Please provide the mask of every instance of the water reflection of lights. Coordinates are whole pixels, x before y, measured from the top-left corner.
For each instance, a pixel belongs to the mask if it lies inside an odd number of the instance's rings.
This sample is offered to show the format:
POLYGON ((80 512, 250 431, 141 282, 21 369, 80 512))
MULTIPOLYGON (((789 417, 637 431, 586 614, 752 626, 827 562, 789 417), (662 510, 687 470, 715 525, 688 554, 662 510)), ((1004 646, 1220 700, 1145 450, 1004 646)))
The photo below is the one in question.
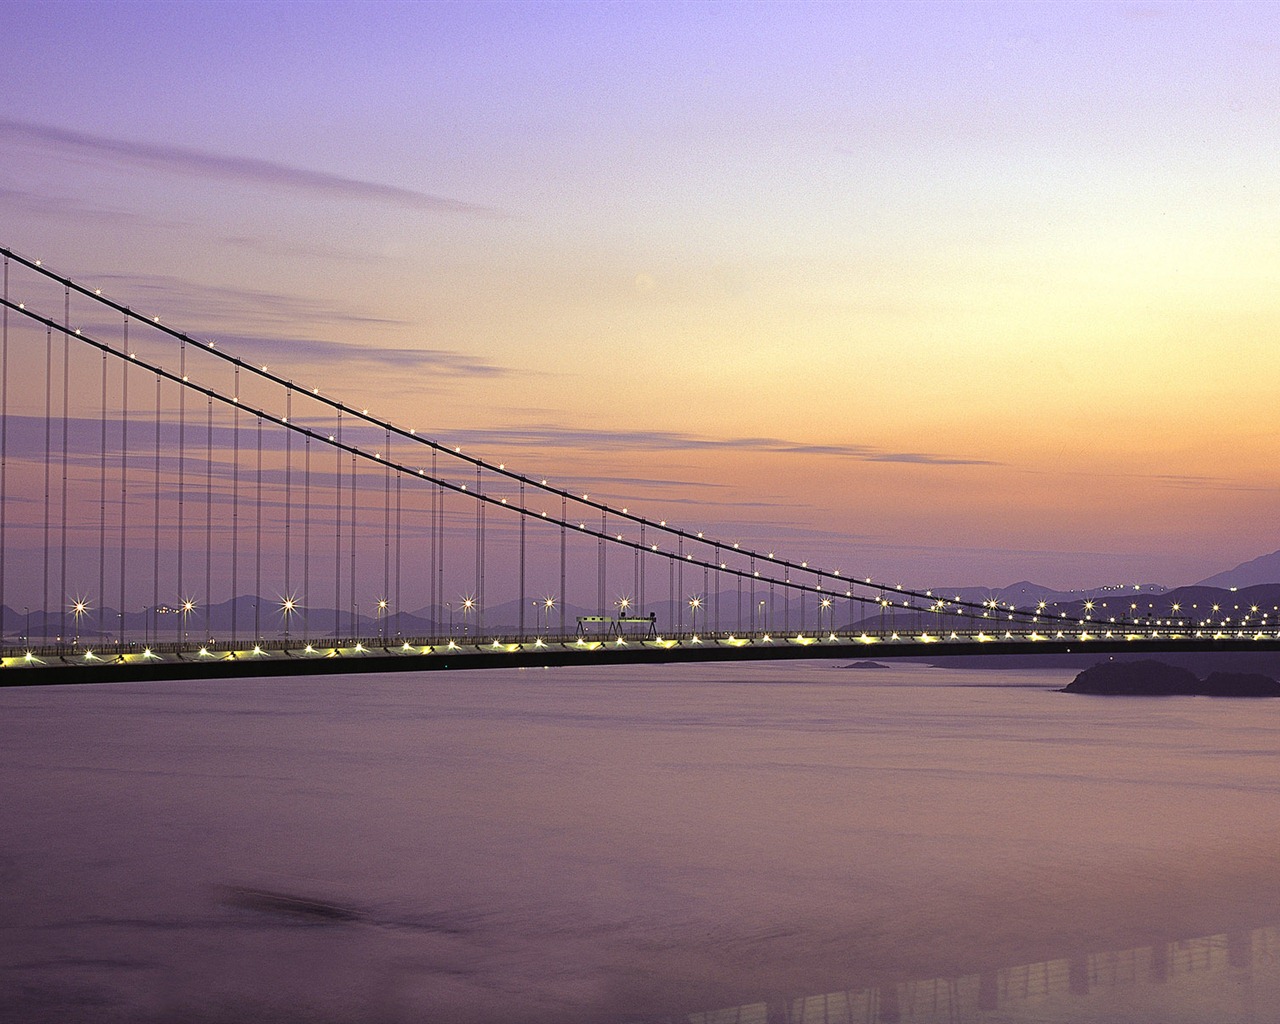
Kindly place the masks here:
POLYGON ((1176 1007, 1197 1007, 1213 1014, 1212 1019, 1252 1024, 1273 1020, 1271 996, 1280 996, 1280 927, 1272 927, 1154 943, 1147 946, 1068 957, 954 977, 904 981, 881 986, 778 999, 691 1013, 679 1018, 689 1024, 856 1024, 940 1024, 961 1021, 977 1024, 1132 1020, 1183 1019, 1176 1007))

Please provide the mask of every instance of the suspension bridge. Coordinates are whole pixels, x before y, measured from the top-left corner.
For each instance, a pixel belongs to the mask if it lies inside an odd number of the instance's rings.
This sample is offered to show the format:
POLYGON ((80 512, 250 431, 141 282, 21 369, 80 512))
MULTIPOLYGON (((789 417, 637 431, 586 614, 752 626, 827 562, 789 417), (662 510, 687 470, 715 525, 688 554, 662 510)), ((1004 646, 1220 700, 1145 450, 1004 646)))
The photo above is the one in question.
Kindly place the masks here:
POLYGON ((720 539, 471 454, 224 349, 217 339, 200 339, 12 250, 0 248, 3 270, 0 402, 0 685, 92 681, 603 663, 1033 653, 1280 648, 1275 609, 1226 616, 1204 609, 1137 615, 1136 605, 1106 615, 1091 602, 1023 607, 895 586, 720 539))

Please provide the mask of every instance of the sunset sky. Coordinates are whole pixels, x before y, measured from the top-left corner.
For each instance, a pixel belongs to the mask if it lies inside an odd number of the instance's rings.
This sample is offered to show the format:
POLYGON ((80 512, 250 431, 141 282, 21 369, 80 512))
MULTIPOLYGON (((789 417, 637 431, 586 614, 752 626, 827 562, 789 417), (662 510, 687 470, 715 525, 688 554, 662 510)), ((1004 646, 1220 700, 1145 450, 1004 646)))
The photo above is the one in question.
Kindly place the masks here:
POLYGON ((1186 584, 1280 546, 1276 409, 1280 361, 1280 6, 1263 4, 774 4, 8 3, 0 7, 0 242, 135 306, 441 439, 711 533, 920 587, 1033 581, 1065 588, 1129 581, 1186 584))

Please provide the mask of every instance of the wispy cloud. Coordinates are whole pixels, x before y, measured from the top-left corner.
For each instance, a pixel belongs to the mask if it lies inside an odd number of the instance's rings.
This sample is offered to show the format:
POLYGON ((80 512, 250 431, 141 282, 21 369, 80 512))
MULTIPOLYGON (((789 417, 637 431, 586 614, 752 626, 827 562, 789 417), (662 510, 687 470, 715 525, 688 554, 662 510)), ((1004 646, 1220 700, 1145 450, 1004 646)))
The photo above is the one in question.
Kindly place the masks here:
POLYGON ((42 218, 64 218, 82 222, 89 220, 113 224, 136 223, 137 215, 122 211, 91 207, 66 197, 19 189, 0 188, 0 204, 8 211, 30 213, 42 218))
POLYGON ((92 284, 106 286, 109 296, 137 308, 149 302, 158 313, 176 308, 181 310, 184 324, 202 323, 213 329, 218 324, 286 325, 296 328, 298 324, 342 326, 406 326, 406 321, 360 313, 347 308, 337 307, 304 296, 192 282, 175 276, 107 273, 93 276, 92 284))
POLYGON ((449 350, 378 346, 312 339, 225 335, 219 334, 217 340, 219 346, 245 356, 252 356, 254 361, 277 361, 293 366, 339 365, 348 366, 355 364, 372 365, 401 371, 470 378, 504 376, 509 370, 475 357, 449 350))
MULTIPOLYGON (((478 356, 443 348, 375 344, 369 337, 371 328, 412 326, 406 321, 364 314, 305 297, 246 289, 199 285, 175 277, 103 274, 92 276, 92 285, 108 285, 108 295, 150 316, 181 308, 184 322, 171 324, 199 341, 215 343, 221 351, 257 364, 269 363, 275 368, 366 366, 438 377, 497 378, 510 371, 478 356), (301 328, 329 334, 329 328, 358 337, 359 341, 328 340, 291 333, 301 328)), ((79 324, 89 337, 108 339, 116 337, 120 324, 93 317, 79 324)))
POLYGON ((1229 491, 1271 491, 1275 488, 1263 485, 1249 485, 1219 477, 1181 474, 1134 474, 1140 478, 1146 478, 1171 486, 1186 489, 1220 490, 1229 491))
POLYGON ((1180 489, 1195 490, 1242 492, 1272 492, 1275 488, 1267 483, 1251 484, 1228 478, 1204 475, 1113 472, 1099 472, 1087 470, 1066 471, 1034 469, 1028 469, 1023 471, 1040 475, 1069 476, 1117 480, 1142 480, 1180 489))
POLYGON ((507 215, 491 207, 400 187, 249 157, 231 156, 183 147, 112 138, 58 127, 0 118, 0 141, 57 150, 131 166, 141 166, 177 174, 289 190, 337 198, 388 203, 403 208, 495 218, 507 215))
POLYGON ((769 437, 719 438, 674 431, 620 431, 569 429, 550 426, 540 426, 521 429, 451 431, 451 438, 469 445, 505 445, 527 447, 577 448, 601 451, 736 451, 842 457, 871 462, 885 462, 943 466, 990 466, 999 464, 990 461, 918 452, 901 452, 860 445, 813 444, 769 437))

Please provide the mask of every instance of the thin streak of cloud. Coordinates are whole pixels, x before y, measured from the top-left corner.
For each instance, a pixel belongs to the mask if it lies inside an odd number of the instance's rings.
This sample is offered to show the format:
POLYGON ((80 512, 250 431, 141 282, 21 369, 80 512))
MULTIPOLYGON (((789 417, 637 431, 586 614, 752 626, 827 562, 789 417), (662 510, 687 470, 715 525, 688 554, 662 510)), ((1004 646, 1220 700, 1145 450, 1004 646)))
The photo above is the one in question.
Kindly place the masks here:
POLYGON ((1037 475, 1069 476, 1118 480, 1143 480, 1187 490, 1200 490, 1234 492, 1273 492, 1275 487, 1265 484, 1249 484, 1220 477, 1188 474, 1166 474, 1107 472, 1098 472, 1086 470, 1064 471, 1049 471, 1038 469, 1029 469, 1023 471, 1037 475))
POLYGON ((251 354, 256 362, 267 361, 312 367, 319 365, 350 366, 354 364, 372 365, 407 372, 427 372, 437 375, 473 378, 493 378, 508 375, 509 370, 478 358, 451 350, 377 346, 311 339, 224 335, 220 334, 217 339, 218 344, 239 354, 251 354))
POLYGON ((0 203, 11 213, 21 211, 43 218, 67 219, 82 223, 88 220, 112 224, 137 224, 138 215, 117 210, 89 207, 63 196, 49 195, 27 190, 0 188, 0 203))
POLYGON ((1269 491, 1275 488, 1258 485, 1249 485, 1230 481, 1224 478, 1200 475, 1176 474, 1150 474, 1143 477, 1171 486, 1185 489, 1200 490, 1263 491, 1269 491))
POLYGON ((567 476, 556 474, 553 479, 545 477, 557 487, 580 491, 583 487, 599 489, 612 485, 640 488, 667 488, 708 490, 729 488, 727 484, 706 481, 615 476, 567 476))
MULTIPOLYGON (((274 368, 361 365, 456 378, 498 378, 511 371, 478 356, 438 347, 382 346, 366 341, 354 343, 283 333, 301 328, 327 334, 327 328, 337 328, 344 334, 357 327, 363 336, 368 328, 411 328, 409 321, 364 314, 307 297, 244 288, 204 285, 171 275, 93 274, 92 284, 106 286, 107 296, 122 301, 127 294, 131 307, 161 314, 172 308, 182 309, 184 324, 175 325, 197 340, 215 343, 220 350, 257 364, 270 363, 274 368)), ((90 319, 81 325, 91 336, 109 338, 119 331, 118 323, 90 319)))
MULTIPOLYGON (((281 337, 252 334, 231 334, 220 332, 215 335, 196 335, 200 342, 212 341, 221 350, 250 364, 267 365, 285 375, 288 368, 304 366, 313 371, 320 367, 343 369, 355 366, 372 367, 400 372, 429 374, 439 377, 492 379, 507 376, 510 369, 467 354, 445 349, 360 344, 303 337, 281 337)), ((93 338, 109 338, 119 325, 94 322, 85 324, 86 333, 93 338)), ((415 386, 420 390, 424 382, 415 378, 415 386)))
POLYGON ((109 297, 123 300, 121 296, 128 296, 128 304, 136 308, 149 301, 155 310, 181 309, 186 323, 220 324, 281 324, 295 327, 299 324, 406 326, 407 321, 358 313, 325 304, 305 297, 244 288, 208 285, 189 281, 175 276, 106 273, 92 276, 94 285, 108 285, 109 297))
POLYGON ((259 186, 275 187, 337 198, 382 202, 405 208, 496 218, 507 216, 494 208, 391 185, 371 182, 251 157, 229 156, 183 147, 111 138, 53 126, 0 118, 0 139, 98 158, 126 165, 147 167, 172 173, 259 186))
POLYGON ((768 437, 718 438, 672 431, 633 431, 579 430, 543 426, 509 430, 474 430, 454 432, 450 435, 466 445, 509 445, 525 447, 575 448, 602 451, 699 451, 714 450, 844 457, 869 462, 887 462, 942 466, 996 466, 996 462, 927 453, 888 451, 861 445, 819 445, 768 437))

